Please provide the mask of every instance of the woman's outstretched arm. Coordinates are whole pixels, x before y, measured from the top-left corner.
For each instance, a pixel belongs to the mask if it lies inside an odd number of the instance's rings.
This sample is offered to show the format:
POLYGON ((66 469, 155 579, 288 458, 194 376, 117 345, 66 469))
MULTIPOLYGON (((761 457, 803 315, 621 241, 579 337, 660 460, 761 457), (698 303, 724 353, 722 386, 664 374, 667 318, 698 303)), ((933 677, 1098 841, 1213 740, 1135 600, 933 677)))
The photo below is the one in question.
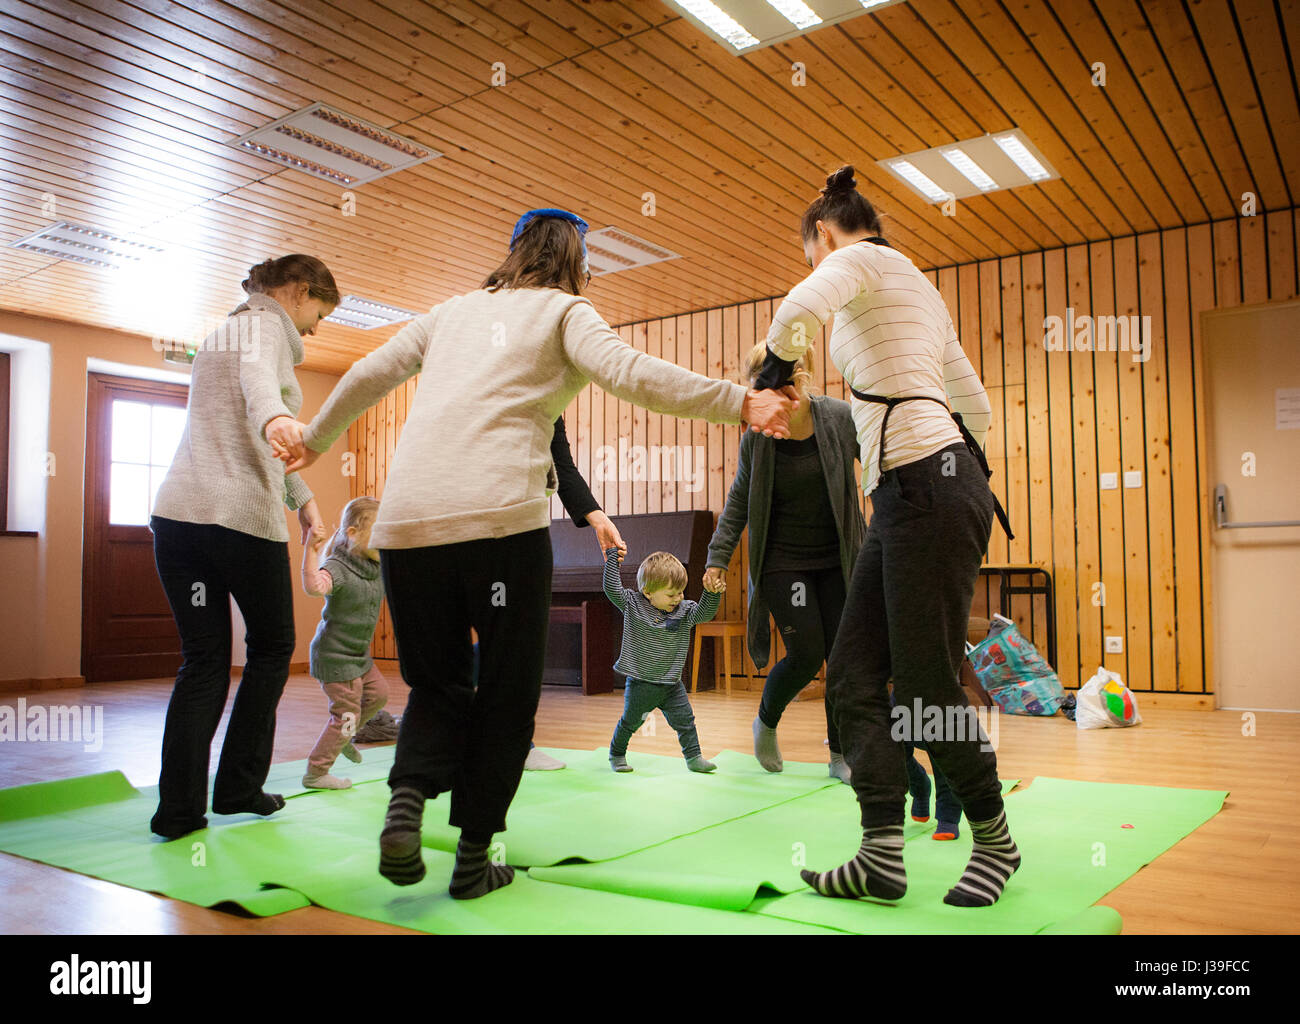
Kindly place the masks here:
MULTIPOLYGON (((405 380, 420 372, 427 346, 437 324, 438 306, 431 312, 416 318, 384 344, 353 364, 334 388, 317 414, 303 432, 303 443, 313 457, 327 451, 354 420, 405 380)), ((290 464, 289 471, 299 468, 297 464, 290 464)))
POLYGON ((761 395, 732 382, 706 377, 628 346, 587 301, 575 303, 566 313, 562 325, 564 350, 569 360, 581 373, 610 394, 653 412, 728 424, 749 421, 753 428, 782 437, 788 435, 788 416, 792 406, 785 397, 761 395))

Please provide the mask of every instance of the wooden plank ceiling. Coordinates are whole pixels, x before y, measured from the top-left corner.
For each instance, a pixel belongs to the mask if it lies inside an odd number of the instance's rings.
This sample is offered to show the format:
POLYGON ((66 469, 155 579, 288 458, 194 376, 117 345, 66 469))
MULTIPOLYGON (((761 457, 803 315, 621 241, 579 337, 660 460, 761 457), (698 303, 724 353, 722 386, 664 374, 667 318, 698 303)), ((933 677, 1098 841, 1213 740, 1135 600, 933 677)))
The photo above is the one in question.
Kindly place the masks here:
MULTIPOLYGON (((555 205, 578 211, 596 228, 613 224, 680 253, 684 258, 596 279, 588 294, 613 325, 781 293, 802 276, 797 220, 829 169, 852 161, 896 244, 924 269, 1235 216, 1245 191, 1257 194, 1260 211, 1292 207, 1300 190, 1300 114, 1291 49, 1300 36, 1300 0, 910 0, 738 58, 661 0, 34 0, 6 0, 0 11, 0 307, 153 335, 184 337, 230 309, 247 266, 273 255, 301 250, 324 258, 344 290, 418 311, 477 285, 502 256, 514 218, 530 206, 555 205), (356 216, 343 217, 340 187, 225 146, 226 141, 315 101, 325 101, 440 150, 445 156, 356 189, 356 216), (875 160, 1015 126, 1022 128, 1063 175, 1060 180, 962 201, 949 219, 876 166, 875 160), (147 272, 98 270, 9 248, 6 244, 57 219, 166 239, 169 257, 147 272), (508 84, 491 86, 492 64, 504 62, 508 84), (1106 64, 1106 86, 1092 85, 1096 61, 1106 64), (796 60, 806 67, 806 85, 791 84, 796 60), (655 216, 641 214, 646 191, 655 193, 655 216)), ((325 325, 309 343, 306 367, 338 373, 394 333, 325 325)))

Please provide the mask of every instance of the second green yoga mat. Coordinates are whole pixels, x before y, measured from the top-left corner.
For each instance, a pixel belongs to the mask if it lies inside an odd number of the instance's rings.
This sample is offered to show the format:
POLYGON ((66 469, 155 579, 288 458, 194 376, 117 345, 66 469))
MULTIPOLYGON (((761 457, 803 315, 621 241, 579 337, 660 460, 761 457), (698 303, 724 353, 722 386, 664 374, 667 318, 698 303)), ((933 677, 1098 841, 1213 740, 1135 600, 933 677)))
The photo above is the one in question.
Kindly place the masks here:
MULTIPOLYGON (((941 899, 961 873, 970 852, 968 829, 956 843, 916 840, 906 843, 908 893, 897 904, 829 899, 808 891, 757 901, 750 908, 759 914, 849 931, 877 934, 1067 932, 1081 930, 1118 931, 1118 915, 1104 915, 1101 908, 1088 909, 1105 895, 1221 810, 1227 792, 1091 783, 1038 776, 1026 790, 1011 793, 1006 800, 1007 821, 1024 860, 999 902, 988 908, 958 908, 945 905, 941 899)), ((809 860, 811 870, 825 870, 841 860, 809 860)))
MULTIPOLYGON (((806 888, 799 874, 800 867, 825 862, 828 866, 845 861, 856 853, 861 837, 856 799, 850 786, 837 785, 611 860, 596 863, 531 868, 530 875, 540 880, 724 909, 745 910, 761 892, 790 893, 806 888)), ((923 824, 906 821, 905 841, 934 833, 934 820, 923 824)), ((1012 790, 1016 780, 1003 780, 1003 793, 1012 790)))

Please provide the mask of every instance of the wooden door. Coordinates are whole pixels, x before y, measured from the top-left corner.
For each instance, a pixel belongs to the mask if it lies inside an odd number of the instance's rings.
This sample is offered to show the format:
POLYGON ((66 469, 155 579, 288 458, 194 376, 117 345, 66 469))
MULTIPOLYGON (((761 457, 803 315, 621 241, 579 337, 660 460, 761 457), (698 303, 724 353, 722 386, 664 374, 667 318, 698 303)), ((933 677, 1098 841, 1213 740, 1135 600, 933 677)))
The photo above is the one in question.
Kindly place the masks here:
POLYGON ((1300 301, 1209 312, 1203 318, 1208 464, 1211 523, 1212 643, 1219 708, 1300 711, 1300 672, 1296 667, 1295 645, 1300 634, 1300 602, 1295 595, 1300 573, 1300 301), (1215 492, 1222 486, 1224 522, 1257 525, 1219 527, 1215 492))
POLYGON ((156 570, 148 519, 157 489, 167 471, 184 426, 188 387, 183 385, 94 374, 89 374, 83 552, 82 673, 88 682, 173 676, 181 664, 180 638, 156 570))

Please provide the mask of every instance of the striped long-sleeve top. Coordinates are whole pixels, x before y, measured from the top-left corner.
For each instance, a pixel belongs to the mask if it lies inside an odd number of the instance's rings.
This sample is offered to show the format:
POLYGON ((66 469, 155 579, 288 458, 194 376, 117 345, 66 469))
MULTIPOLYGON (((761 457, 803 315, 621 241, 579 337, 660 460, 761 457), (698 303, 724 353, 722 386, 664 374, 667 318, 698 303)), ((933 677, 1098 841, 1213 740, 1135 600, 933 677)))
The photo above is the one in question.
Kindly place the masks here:
POLYGON ((706 591, 699 602, 683 599, 670 614, 655 608, 641 591, 623 587, 619 569, 618 548, 607 548, 602 587, 611 602, 623 612, 624 624, 620 654, 613 670, 638 680, 666 685, 679 683, 689 647, 691 627, 710 621, 718 609, 721 593, 706 591))
MULTIPOLYGON (((861 241, 832 251, 780 304, 766 339, 769 350, 782 360, 796 360, 815 339, 826 321, 835 315, 827 354, 849 386, 863 393, 894 397, 931 396, 951 404, 981 447, 990 424, 991 408, 983 385, 962 349, 942 295, 905 255, 886 246, 861 241)), ((851 405, 861 453, 863 491, 869 495, 878 483, 880 473, 924 458, 963 440, 954 419, 941 405, 927 400, 901 403, 890 415, 881 464, 880 429, 886 406, 852 399, 851 405)))

